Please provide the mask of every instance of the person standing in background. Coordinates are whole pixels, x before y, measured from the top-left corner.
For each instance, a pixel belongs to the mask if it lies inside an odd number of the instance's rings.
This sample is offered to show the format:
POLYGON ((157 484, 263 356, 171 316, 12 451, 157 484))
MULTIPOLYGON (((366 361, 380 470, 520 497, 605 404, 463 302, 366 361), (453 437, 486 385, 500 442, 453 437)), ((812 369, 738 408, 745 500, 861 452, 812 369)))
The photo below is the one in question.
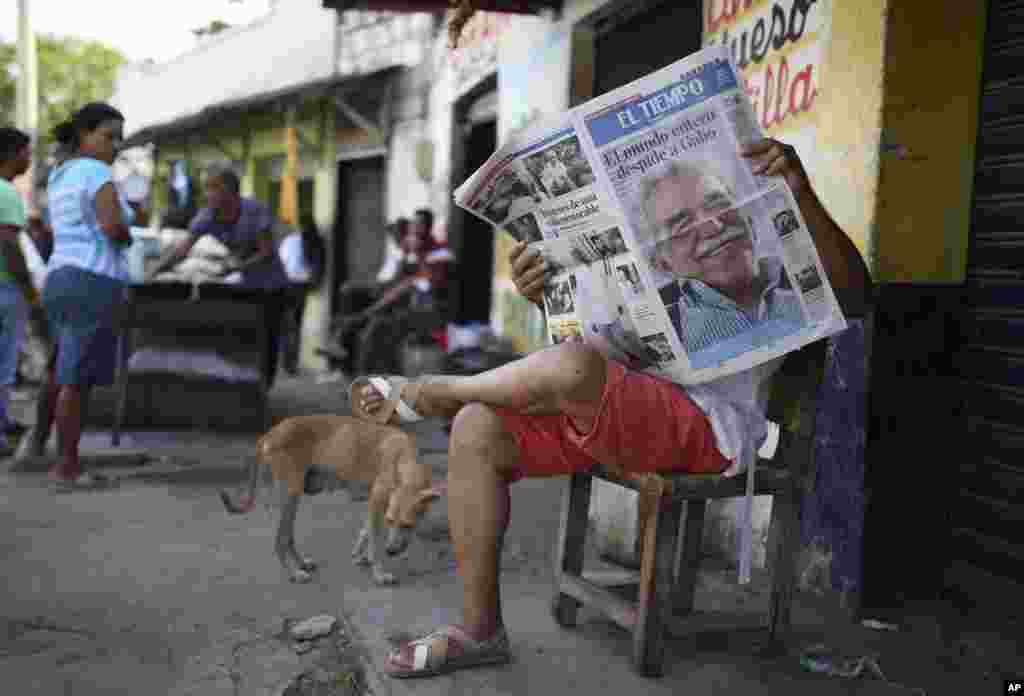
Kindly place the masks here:
POLYGON ((31 138, 26 134, 14 128, 2 128, 0 132, 0 456, 9 456, 14 453, 8 440, 8 433, 25 428, 16 428, 8 413, 11 391, 17 375, 18 358, 30 305, 37 302, 37 294, 19 243, 19 234, 26 224, 24 204, 19 193, 13 184, 13 180, 28 171, 31 161, 31 138))
POLYGON ((283 266, 290 283, 288 303, 284 311, 282 337, 282 353, 284 370, 291 376, 297 375, 301 341, 301 332, 307 296, 310 291, 318 287, 322 281, 326 263, 326 247, 314 220, 307 215, 302 218, 299 231, 287 234, 280 243, 278 251, 283 266))
MULTIPOLYGON (((104 483, 103 479, 84 470, 79 457, 79 446, 92 387, 113 384, 117 342, 115 311, 123 300, 128 271, 124 250, 131 242, 130 226, 135 212, 121 198, 114 183, 112 166, 122 139, 124 116, 108 104, 96 102, 85 105, 54 130, 55 139, 70 153, 49 175, 47 200, 55 242, 42 299, 54 337, 56 357, 50 383, 42 398, 53 399, 60 459, 49 472, 50 479, 70 487, 90 487, 104 483)), ((36 427, 29 454, 42 455, 45 445, 46 427, 36 427)))

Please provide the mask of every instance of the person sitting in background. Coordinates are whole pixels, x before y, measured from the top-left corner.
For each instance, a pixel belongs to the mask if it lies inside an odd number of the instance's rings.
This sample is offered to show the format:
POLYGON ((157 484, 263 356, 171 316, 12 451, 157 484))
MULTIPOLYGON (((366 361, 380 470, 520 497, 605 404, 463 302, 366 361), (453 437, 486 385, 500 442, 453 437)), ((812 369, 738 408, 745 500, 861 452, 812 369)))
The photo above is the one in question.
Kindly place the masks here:
POLYGON ((311 216, 304 216, 300 223, 300 230, 286 235, 280 243, 278 252, 283 266, 290 282, 289 301, 283 316, 282 343, 283 367, 288 374, 297 375, 301 338, 301 331, 307 296, 310 291, 318 287, 322 281, 326 260, 326 247, 314 221, 311 216))
POLYGON ((385 259, 374 283, 357 282, 353 281, 345 283, 338 291, 338 310, 332 331, 332 341, 344 355, 333 360, 344 372, 349 373, 353 371, 358 350, 359 334, 365 328, 368 318, 365 311, 391 289, 401 284, 403 279, 415 272, 419 265, 408 258, 403 243, 410 225, 408 219, 401 217, 387 227, 387 247, 385 259))
POLYGON ((29 136, 17 129, 3 127, 0 131, 0 456, 10 456, 13 452, 7 438, 9 432, 22 432, 24 428, 15 426, 8 413, 11 391, 17 376, 18 359, 30 305, 37 301, 36 291, 19 243, 19 235, 26 222, 23 200, 12 181, 27 171, 31 161, 31 141, 29 136))
POLYGON ((416 270, 405 277, 362 313, 368 322, 360 337, 361 350, 356 362, 357 373, 365 374, 373 361, 388 356, 393 367, 395 362, 393 349, 409 332, 409 311, 392 309, 404 301, 414 310, 436 312, 443 315, 447 307, 451 270, 454 256, 445 244, 440 243, 432 236, 433 212, 426 208, 417 210, 402 245, 408 261, 415 261, 416 270))

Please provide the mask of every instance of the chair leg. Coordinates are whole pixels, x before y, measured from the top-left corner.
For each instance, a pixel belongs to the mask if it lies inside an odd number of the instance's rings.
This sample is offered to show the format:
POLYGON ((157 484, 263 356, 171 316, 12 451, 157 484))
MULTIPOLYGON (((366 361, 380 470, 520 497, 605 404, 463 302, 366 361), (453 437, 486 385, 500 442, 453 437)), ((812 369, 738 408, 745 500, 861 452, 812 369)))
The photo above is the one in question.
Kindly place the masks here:
POLYGON ((696 586, 698 575, 700 554, 703 535, 706 507, 706 500, 688 500, 686 506, 682 538, 674 575, 676 579, 676 589, 673 601, 673 615, 685 616, 693 613, 696 586))
MULTIPOLYGON (((582 574, 591 493, 592 477, 587 474, 574 474, 570 478, 563 495, 560 529, 556 554, 556 576, 559 582, 563 574, 578 576, 582 574)), ((567 628, 576 626, 579 601, 572 597, 559 591, 554 598, 552 608, 553 617, 559 625, 567 628)))
POLYGON ((634 628, 633 657, 635 670, 641 675, 647 677, 661 677, 664 671, 664 656, 668 617, 672 604, 673 580, 673 568, 683 501, 666 501, 659 496, 658 504, 653 505, 650 515, 644 526, 645 540, 643 546, 644 552, 641 562, 641 577, 639 590, 637 622, 634 628))
POLYGON ((799 545, 799 501, 794 493, 778 494, 773 498, 769 537, 774 540, 771 559, 772 589, 770 603, 769 634, 772 641, 783 641, 791 628, 791 609, 796 583, 796 556, 799 545))

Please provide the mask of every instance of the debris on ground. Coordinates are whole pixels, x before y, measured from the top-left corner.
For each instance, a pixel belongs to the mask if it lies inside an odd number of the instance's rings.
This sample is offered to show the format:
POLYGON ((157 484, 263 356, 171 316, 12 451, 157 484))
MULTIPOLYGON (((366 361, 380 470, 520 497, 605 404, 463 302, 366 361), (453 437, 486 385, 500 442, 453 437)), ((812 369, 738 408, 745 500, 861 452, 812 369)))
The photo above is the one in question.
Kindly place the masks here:
POLYGON ((280 696, 357 696, 364 691, 361 677, 358 672, 344 669, 335 671, 320 667, 316 667, 297 676, 280 691, 280 696))
POLYGON ((864 675, 874 676, 894 688, 902 689, 917 696, 927 696, 925 689, 909 687, 889 680, 882 671, 878 661, 878 656, 869 654, 852 656, 843 654, 823 644, 817 644, 808 647, 801 651, 800 658, 800 664, 806 671, 838 678, 856 679, 864 675))
POLYGON ((883 680, 887 680, 878 664, 876 657, 870 655, 854 656, 844 656, 821 644, 811 646, 802 651, 800 658, 801 667, 810 672, 845 678, 857 678, 866 672, 883 680))
POLYGON ((290 631, 292 639, 298 641, 309 641, 324 636, 328 635, 333 632, 337 624, 337 619, 330 615, 320 615, 305 620, 298 623, 291 627, 290 631))

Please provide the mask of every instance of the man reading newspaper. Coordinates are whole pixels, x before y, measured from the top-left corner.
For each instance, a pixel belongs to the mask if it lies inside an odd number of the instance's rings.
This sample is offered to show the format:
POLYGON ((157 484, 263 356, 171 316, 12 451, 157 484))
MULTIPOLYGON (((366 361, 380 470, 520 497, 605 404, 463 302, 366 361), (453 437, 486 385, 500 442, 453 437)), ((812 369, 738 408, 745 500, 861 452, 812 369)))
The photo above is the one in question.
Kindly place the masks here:
MULTIPOLYGON (((501 610, 499 576, 501 548, 510 513, 509 485, 525 476, 557 476, 590 469, 597 462, 630 472, 661 471, 720 473, 736 467, 741 445, 758 444, 766 432, 763 413, 756 412, 754 397, 778 364, 777 360, 694 387, 685 387, 612 361, 587 344, 566 341, 491 371, 468 377, 437 376, 406 383, 397 379, 359 378, 352 386, 352 406, 359 417, 396 423, 434 416, 455 418, 450 443, 448 486, 450 527, 464 586, 462 621, 400 646, 388 657, 387 673, 398 678, 429 676, 464 667, 508 662, 510 650, 501 610)), ((654 187, 656 212, 667 225, 699 208, 709 222, 664 263, 683 277, 693 277, 693 268, 719 234, 738 235, 728 256, 739 260, 700 266, 701 285, 677 285, 680 329, 687 292, 694 292, 694 303, 711 290, 722 296, 719 309, 699 310, 697 326, 709 331, 727 331, 734 314, 788 317, 786 290, 774 273, 763 277, 739 231, 748 236, 751 230, 728 216, 719 216, 728 195, 707 177, 677 175, 654 187), (724 270, 734 263, 743 273, 724 270)), ((867 301, 871 282, 863 258, 821 204, 794 149, 772 139, 757 139, 740 152, 755 174, 785 178, 790 186, 816 246, 829 281, 850 309, 867 301)), ((510 255, 517 291, 543 309, 543 290, 551 271, 536 251, 519 242, 510 255)))

